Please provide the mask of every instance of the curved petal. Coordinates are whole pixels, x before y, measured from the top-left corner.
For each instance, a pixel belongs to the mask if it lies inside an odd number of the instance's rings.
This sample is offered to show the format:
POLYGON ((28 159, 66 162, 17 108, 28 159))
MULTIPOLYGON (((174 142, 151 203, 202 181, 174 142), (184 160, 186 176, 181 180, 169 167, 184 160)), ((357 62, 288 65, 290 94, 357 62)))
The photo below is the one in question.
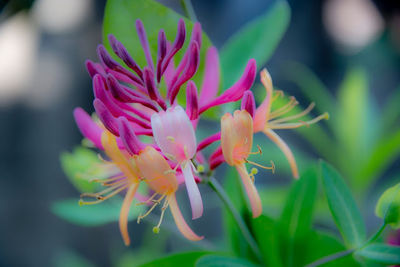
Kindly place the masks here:
POLYGON ((262 207, 261 200, 258 193, 256 188, 247 171, 245 164, 243 163, 244 164, 236 165, 236 168, 241 178, 243 183, 250 202, 251 207, 253 216, 253 218, 255 218, 261 215, 262 211, 262 207))
POLYGON ((219 86, 220 80, 220 70, 218 52, 215 47, 210 47, 207 52, 205 64, 205 71, 201 89, 200 93, 200 97, 199 101, 200 105, 203 105, 215 98, 217 94, 219 86))
POLYGON ((77 125, 79 129, 83 136, 90 140, 97 148, 102 149, 103 149, 103 147, 101 143, 101 137, 103 130, 103 129, 94 122, 88 113, 81 108, 79 107, 74 109, 73 114, 77 125))
POLYGON ((266 136, 276 144, 284 154, 286 157, 290 165, 292 172, 293 177, 297 179, 299 178, 299 175, 297 165, 294 156, 292 152, 288 146, 273 130, 266 128, 263 131, 266 136))
POLYGON ((178 206, 175 195, 174 193, 168 196, 168 200, 171 212, 175 222, 179 230, 182 234, 184 236, 188 239, 192 241, 198 241, 203 239, 205 237, 196 235, 187 224, 184 219, 178 206))
POLYGON ((129 187, 123 202, 121 209, 119 220, 119 225, 121 234, 123 239, 126 246, 129 246, 130 242, 130 240, 128 230, 128 218, 130 207, 136 192, 138 188, 139 183, 135 183, 137 184, 134 184, 129 187))
POLYGON ((181 165, 182 172, 184 176, 185 180, 185 183, 190 202, 192 211, 192 218, 193 220, 198 218, 202 216, 203 212, 203 205, 201 195, 193 175, 191 162, 186 162, 181 165))

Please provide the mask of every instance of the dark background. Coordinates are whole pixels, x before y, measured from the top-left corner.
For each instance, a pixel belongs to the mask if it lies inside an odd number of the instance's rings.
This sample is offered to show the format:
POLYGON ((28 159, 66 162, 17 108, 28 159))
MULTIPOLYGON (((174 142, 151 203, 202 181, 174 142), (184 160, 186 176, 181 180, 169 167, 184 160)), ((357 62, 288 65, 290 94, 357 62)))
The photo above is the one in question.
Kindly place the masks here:
MULTIPOLYGON (((78 197, 78 193, 68 181, 60 168, 59 155, 62 151, 70 150, 80 143, 81 136, 75 125, 72 115, 73 107, 80 106, 91 112, 92 91, 90 79, 84 67, 85 58, 96 59, 95 48, 101 40, 101 24, 105 1, 80 0, 88 5, 80 23, 67 29, 55 29, 40 21, 39 4, 43 6, 50 1, 15 1, 3 2, 0 18, 0 48, 5 40, 2 27, 20 15, 35 29, 30 32, 35 40, 30 53, 32 58, 28 76, 22 69, 14 79, 28 80, 26 83, 0 83, 0 246, 0 266, 44 266, 59 265, 57 260, 64 251, 75 251, 99 266, 110 266, 114 254, 127 250, 120 240, 117 224, 91 228, 75 226, 58 218, 51 213, 49 207, 53 201, 69 197, 78 197)), ((267 65, 273 76, 275 84, 296 95, 295 87, 283 76, 286 61, 298 61, 310 67, 331 90, 335 91, 349 64, 362 64, 370 75, 371 91, 381 104, 400 83, 399 55, 400 51, 400 13, 396 1, 374 1, 384 22, 384 27, 374 42, 365 45, 360 52, 354 52, 339 43, 327 31, 323 23, 325 1, 311 0, 289 1, 292 11, 290 26, 276 52, 267 65)), ((193 5, 200 22, 214 44, 219 47, 243 24, 265 11, 272 2, 267 0, 232 1, 226 0, 194 0, 193 5)), ((0 65, 7 69, 16 64, 18 69, 28 65, 23 58, 16 62, 11 57, 2 57, 0 65)), ((1 51, 1 55, 16 54, 27 45, 23 37, 18 45, 9 47, 10 51, 1 51)), ((180 11, 176 0, 162 1, 180 11)), ((130 223, 130 231, 134 232, 143 228, 130 223)), ((18 36, 19 32, 15 30, 13 35, 18 36)), ((3 72, 0 77, 7 74, 3 72)))

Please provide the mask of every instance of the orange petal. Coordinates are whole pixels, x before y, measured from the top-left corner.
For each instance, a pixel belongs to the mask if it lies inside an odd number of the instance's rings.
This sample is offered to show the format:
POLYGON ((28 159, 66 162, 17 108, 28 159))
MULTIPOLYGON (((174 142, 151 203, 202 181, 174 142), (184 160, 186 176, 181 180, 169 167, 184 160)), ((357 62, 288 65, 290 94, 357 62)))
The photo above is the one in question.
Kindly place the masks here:
POLYGON ((292 172, 293 177, 297 179, 299 178, 299 175, 297 165, 294 156, 292 152, 288 146, 273 130, 266 128, 265 128, 263 132, 267 137, 271 140, 279 147, 286 157, 290 165, 292 172))
POLYGON ((256 188, 247 171, 245 164, 239 164, 241 165, 236 165, 236 168, 241 178, 243 183, 250 202, 251 207, 253 216, 253 218, 255 218, 261 215, 262 211, 262 206, 260 197, 256 188))
POLYGON ((255 113, 254 122, 254 132, 257 132, 262 131, 268 119, 270 112, 271 108, 271 104, 273 93, 273 88, 272 81, 271 77, 269 73, 266 69, 263 69, 260 74, 261 78, 261 81, 264 86, 266 90, 266 95, 264 100, 260 106, 257 109, 255 113))
POLYGON ((170 194, 168 197, 169 206, 175 222, 178 228, 183 235, 184 236, 188 239, 192 241, 198 241, 203 239, 205 237, 196 235, 187 224, 184 219, 178 206, 176 199, 175 194, 170 194))
POLYGON ((135 165, 126 158, 119 149, 116 140, 115 136, 108 131, 103 131, 101 139, 102 145, 107 155, 119 168, 129 180, 133 183, 135 183, 139 181, 138 175, 138 171, 135 165))
POLYGON ((128 230, 128 218, 130 207, 136 192, 139 185, 140 184, 136 183, 129 187, 123 202, 121 209, 119 221, 119 225, 121 234, 123 239, 126 246, 129 246, 130 242, 130 240, 128 230))

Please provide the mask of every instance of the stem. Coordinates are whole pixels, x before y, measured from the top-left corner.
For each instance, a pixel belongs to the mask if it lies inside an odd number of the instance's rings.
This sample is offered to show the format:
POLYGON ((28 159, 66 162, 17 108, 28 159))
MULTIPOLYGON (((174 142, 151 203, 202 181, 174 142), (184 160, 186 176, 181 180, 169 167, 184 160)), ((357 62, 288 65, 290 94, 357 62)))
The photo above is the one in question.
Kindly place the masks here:
POLYGON ((360 249, 361 249, 373 242, 377 239, 386 227, 387 225, 388 224, 384 223, 383 224, 378 230, 365 244, 360 247, 360 249))
POLYGON ((215 191, 227 208, 236 222, 243 236, 256 256, 260 261, 262 261, 262 257, 261 253, 257 244, 239 213, 231 201, 229 197, 226 193, 223 188, 219 183, 214 177, 210 177, 207 181, 211 188, 215 191))
POLYGON ((363 248, 373 242, 378 238, 385 228, 387 224, 385 222, 372 237, 361 246, 359 248, 355 249, 351 249, 344 251, 339 252, 322 258, 307 265, 305 266, 308 267, 313 267, 318 266, 337 259, 341 258, 350 254, 357 250, 359 250, 363 248))
POLYGON ((305 266, 306 267, 314 267, 319 266, 323 264, 327 263, 346 256, 354 252, 356 250, 354 249, 349 249, 349 250, 338 252, 334 254, 324 257, 305 266))
POLYGON ((198 21, 192 4, 191 1, 192 0, 180 0, 181 4, 182 7, 184 11, 188 18, 194 22, 196 22, 198 21))

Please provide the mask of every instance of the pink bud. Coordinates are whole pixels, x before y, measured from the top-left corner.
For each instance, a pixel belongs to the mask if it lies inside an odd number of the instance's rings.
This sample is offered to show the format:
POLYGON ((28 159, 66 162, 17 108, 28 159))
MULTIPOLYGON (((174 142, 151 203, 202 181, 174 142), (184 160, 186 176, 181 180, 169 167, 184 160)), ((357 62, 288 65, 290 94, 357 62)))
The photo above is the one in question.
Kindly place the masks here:
POLYGON ((198 117, 198 97, 197 88, 194 82, 192 81, 188 81, 186 92, 187 100, 186 112, 190 119, 191 120, 196 120, 198 117))
POLYGON ((242 99, 241 108, 242 110, 246 110, 251 116, 253 119, 254 117, 256 106, 254 96, 252 92, 248 90, 248 91, 245 92, 242 99))
POLYGON ((117 136, 119 136, 118 126, 116 120, 111 113, 100 99, 96 98, 93 103, 96 113, 103 124, 110 132, 117 136))
POLYGON ((120 137, 123 143, 126 150, 132 155, 137 155, 143 148, 144 150, 144 146, 142 143, 137 137, 135 133, 127 119, 123 117, 121 117, 117 119, 118 129, 119 129, 120 137))
POLYGON ((154 66, 151 55, 148 41, 146 33, 142 21, 138 19, 137 21, 136 19, 136 27, 138 36, 143 49, 145 54, 146 59, 148 63, 148 66, 153 70, 154 70, 154 66))

